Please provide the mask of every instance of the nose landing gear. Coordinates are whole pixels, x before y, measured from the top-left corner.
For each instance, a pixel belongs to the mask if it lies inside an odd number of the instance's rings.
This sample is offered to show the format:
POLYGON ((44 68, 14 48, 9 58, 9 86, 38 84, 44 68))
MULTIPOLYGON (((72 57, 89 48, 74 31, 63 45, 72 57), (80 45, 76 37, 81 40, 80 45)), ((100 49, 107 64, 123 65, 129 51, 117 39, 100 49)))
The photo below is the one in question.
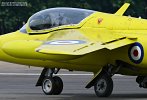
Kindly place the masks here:
POLYGON ((63 89, 63 82, 61 78, 57 76, 53 76, 53 74, 57 74, 60 69, 54 70, 56 69, 50 69, 44 68, 36 85, 37 86, 42 86, 42 91, 47 95, 57 95, 61 94, 61 93, 63 89))
POLYGON ((61 78, 57 76, 53 77, 46 77, 43 82, 42 84, 42 88, 43 92, 47 95, 57 95, 61 94, 61 93, 63 89, 63 83, 61 78))

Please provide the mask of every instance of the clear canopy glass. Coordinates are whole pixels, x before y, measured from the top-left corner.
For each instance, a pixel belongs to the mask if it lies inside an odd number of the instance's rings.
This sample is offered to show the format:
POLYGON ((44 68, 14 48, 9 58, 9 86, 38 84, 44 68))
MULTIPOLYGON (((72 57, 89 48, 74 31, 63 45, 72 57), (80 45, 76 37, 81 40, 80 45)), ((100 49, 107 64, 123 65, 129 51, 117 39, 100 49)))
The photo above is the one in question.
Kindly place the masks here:
POLYGON ((82 9, 74 8, 53 8, 49 9, 43 10, 35 14, 30 18, 29 23, 29 27, 33 30, 40 30, 47 29, 60 26, 65 25, 77 24, 81 22, 82 20, 90 15, 96 11, 82 9))

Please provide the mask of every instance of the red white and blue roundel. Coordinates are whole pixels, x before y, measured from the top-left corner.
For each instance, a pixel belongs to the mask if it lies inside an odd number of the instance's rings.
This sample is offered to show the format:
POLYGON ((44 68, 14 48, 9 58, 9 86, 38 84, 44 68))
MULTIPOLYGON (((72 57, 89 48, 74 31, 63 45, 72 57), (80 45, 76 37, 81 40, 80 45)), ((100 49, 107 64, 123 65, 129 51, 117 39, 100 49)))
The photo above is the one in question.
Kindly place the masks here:
POLYGON ((130 60, 136 64, 138 64, 142 62, 144 56, 144 52, 143 47, 140 43, 136 42, 137 43, 132 44, 129 49, 128 53, 130 60))

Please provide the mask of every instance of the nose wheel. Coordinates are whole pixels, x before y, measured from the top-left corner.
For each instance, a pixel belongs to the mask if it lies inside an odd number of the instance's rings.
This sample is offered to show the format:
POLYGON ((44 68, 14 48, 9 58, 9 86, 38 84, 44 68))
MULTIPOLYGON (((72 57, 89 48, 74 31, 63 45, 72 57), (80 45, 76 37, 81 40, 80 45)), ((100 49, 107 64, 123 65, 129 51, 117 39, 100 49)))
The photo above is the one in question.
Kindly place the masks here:
POLYGON ((43 92, 47 95, 57 95, 61 94, 61 93, 63 89, 63 82, 61 78, 57 76, 53 77, 47 77, 43 80, 42 84, 42 88, 43 92))
POLYGON ((61 94, 61 93, 63 89, 63 82, 61 78, 57 76, 53 76, 53 75, 58 73, 60 69, 56 69, 54 68, 50 69, 48 68, 44 68, 42 71, 42 72, 36 84, 36 86, 41 86, 42 87, 42 91, 47 95, 57 95, 61 94))
POLYGON ((63 89, 63 82, 61 78, 57 76, 55 76, 56 77, 53 77, 54 82, 55 80, 55 86, 56 88, 53 94, 56 95, 62 94, 61 93, 63 89))

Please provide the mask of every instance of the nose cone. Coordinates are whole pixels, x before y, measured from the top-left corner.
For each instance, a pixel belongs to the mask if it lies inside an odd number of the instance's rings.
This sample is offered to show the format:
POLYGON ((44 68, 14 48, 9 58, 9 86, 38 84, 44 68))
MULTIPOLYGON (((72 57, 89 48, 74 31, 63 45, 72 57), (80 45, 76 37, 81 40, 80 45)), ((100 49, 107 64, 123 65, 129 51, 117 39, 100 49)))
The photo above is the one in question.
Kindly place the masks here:
POLYGON ((29 40, 31 41, 23 40, 13 40, 15 41, 11 41, 9 42, 4 44, 1 48, 5 53, 11 56, 19 58, 31 58, 35 55, 37 55, 33 53, 36 53, 35 50, 35 48, 36 48, 42 43, 37 41, 33 41, 29 40))

